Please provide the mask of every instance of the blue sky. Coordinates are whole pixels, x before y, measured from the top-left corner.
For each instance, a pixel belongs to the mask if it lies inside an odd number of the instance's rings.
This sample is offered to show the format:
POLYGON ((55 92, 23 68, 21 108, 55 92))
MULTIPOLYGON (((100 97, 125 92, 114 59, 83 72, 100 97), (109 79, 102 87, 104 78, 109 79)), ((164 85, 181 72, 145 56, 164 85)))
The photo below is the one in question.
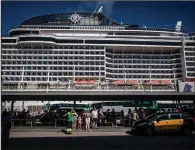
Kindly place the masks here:
POLYGON ((170 2, 154 2, 156 1, 146 2, 121 1, 113 2, 99 2, 93 1, 89 2, 85 1, 81 2, 82 1, 76 2, 60 1, 56 2, 52 1, 20 1, 22 2, 16 1, 17 2, 2 1, 2 34, 6 35, 10 29, 19 25, 23 20, 36 16, 46 14, 56 13, 63 12, 68 12, 85 11, 92 12, 100 6, 102 5, 104 6, 103 11, 106 15, 115 20, 121 22, 121 21, 127 24, 137 24, 141 26, 145 25, 148 27, 163 27, 163 25, 173 25, 172 28, 173 28, 177 21, 182 21, 185 28, 187 32, 195 32, 195 2, 186 2, 182 1, 170 2))

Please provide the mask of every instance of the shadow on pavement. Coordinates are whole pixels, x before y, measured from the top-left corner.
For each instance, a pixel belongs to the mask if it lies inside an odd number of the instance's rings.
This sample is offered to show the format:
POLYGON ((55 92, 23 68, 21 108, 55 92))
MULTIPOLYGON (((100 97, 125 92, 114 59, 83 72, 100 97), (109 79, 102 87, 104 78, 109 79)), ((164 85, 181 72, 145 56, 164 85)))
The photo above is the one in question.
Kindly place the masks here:
POLYGON ((37 150, 40 149, 46 149, 48 150, 53 149, 58 150, 65 149, 69 150, 73 149, 77 149, 81 150, 82 149, 99 150, 116 149, 120 150, 127 149, 135 149, 133 150, 140 149, 145 149, 143 150, 150 149, 156 150, 159 149, 167 150, 182 149, 194 149, 194 139, 191 135, 190 137, 184 136, 152 136, 148 137, 144 136, 98 136, 73 137, 68 135, 65 137, 44 137, 22 138, 13 138, 9 139, 9 142, 2 148, 3 150, 22 149, 28 150, 31 149, 37 150))
MULTIPOLYGON (((163 132, 164 133, 154 133, 156 134, 152 135, 153 137, 158 136, 164 136, 164 137, 168 136, 172 136, 173 138, 173 136, 178 137, 184 136, 187 137, 187 136, 188 135, 182 135, 181 133, 175 132, 171 133, 167 133, 163 132)), ((135 134, 135 132, 130 131, 126 131, 125 133, 130 135, 137 136, 145 136, 149 137, 149 135, 145 134, 147 133, 143 134, 135 134)), ((188 136, 190 138, 190 136, 193 138, 193 135, 190 135, 188 136)))

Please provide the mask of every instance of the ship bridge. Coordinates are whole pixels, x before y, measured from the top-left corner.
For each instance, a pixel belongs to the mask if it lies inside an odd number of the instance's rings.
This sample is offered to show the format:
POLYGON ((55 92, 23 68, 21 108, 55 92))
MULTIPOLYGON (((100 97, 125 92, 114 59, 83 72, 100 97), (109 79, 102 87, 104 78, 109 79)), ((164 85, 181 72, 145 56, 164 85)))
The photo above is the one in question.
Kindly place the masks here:
POLYGON ((101 26, 114 25, 116 26, 121 24, 111 19, 105 15, 101 13, 82 12, 72 12, 70 13, 61 13, 45 15, 33 17, 24 21, 20 24, 20 26, 29 25, 50 25, 65 26, 70 25, 87 26, 93 25, 101 26))

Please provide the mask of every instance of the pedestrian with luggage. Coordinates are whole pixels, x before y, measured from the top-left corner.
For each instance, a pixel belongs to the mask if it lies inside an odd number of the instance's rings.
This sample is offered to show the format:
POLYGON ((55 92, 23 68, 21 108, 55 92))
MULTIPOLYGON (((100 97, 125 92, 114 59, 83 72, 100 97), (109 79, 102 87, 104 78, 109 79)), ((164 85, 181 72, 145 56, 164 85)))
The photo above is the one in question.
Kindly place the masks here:
POLYGON ((73 119, 73 115, 75 115, 75 111, 74 110, 70 110, 65 116, 67 116, 67 120, 68 124, 66 131, 67 134, 72 134, 72 129, 73 119))

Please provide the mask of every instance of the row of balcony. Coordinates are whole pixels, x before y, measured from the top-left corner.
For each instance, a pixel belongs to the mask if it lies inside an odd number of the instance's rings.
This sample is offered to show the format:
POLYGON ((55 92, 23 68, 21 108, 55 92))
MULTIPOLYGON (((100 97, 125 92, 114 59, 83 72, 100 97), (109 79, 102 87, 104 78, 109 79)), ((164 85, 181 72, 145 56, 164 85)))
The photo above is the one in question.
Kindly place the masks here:
MULTIPOLYGON (((86 58, 70 59, 38 59, 31 59, 33 58, 27 59, 3 59, 6 57, 3 57, 2 60, 3 61, 2 64, 26 64, 28 62, 33 63, 33 61, 40 62, 38 63, 46 62, 48 61, 52 63, 52 62, 56 63, 65 62, 69 62, 69 65, 72 61, 72 63, 76 61, 84 63, 83 62, 83 61, 88 62, 96 62, 105 61, 104 58, 105 57, 100 57, 92 58, 92 57, 87 59, 87 56, 86 58)), ((107 63, 114 63, 132 64, 132 63, 135 64, 159 64, 157 65, 164 64, 171 64, 175 63, 176 64, 181 63, 181 61, 180 59, 176 60, 144 60, 137 59, 132 60, 128 59, 124 60, 114 60, 106 59, 107 63)), ((192 60, 194 59, 188 58, 187 62, 188 61, 192 60)))
MULTIPOLYGON (((106 73, 107 75, 108 76, 121 76, 125 77, 130 78, 135 75, 146 76, 144 75, 148 76, 149 74, 149 73, 131 72, 133 73, 117 72, 112 73, 110 72, 104 73, 106 72, 84 71, 79 71, 74 73, 70 72, 51 72, 50 71, 49 76, 56 76, 63 77, 70 76, 74 76, 75 73, 75 76, 96 76, 100 75, 101 76, 105 76, 106 73)), ((25 73, 24 73, 23 77, 47 77, 48 75, 48 73, 36 72, 27 72, 25 73)), ((2 77, 21 77, 22 75, 22 73, 18 72, 17 73, 11 72, 12 73, 7 72, 4 74, 3 72, 2 77)), ((174 73, 162 73, 162 72, 160 73, 150 73, 150 75, 153 76, 158 76, 164 78, 165 76, 172 77, 172 76, 174 73)), ((174 74, 183 74, 181 73, 176 73, 174 74)))
MULTIPOLYGON (((173 61, 179 59, 181 59, 181 56, 174 57, 166 56, 132 56, 112 56, 106 55, 106 57, 104 55, 79 55, 71 56, 67 55, 53 56, 48 56, 46 55, 42 56, 38 55, 36 56, 24 55, 26 56, 20 55, 10 55, 6 54, 5 56, 3 53, 2 58, 2 59, 7 60, 13 61, 18 60, 37 60, 49 60, 55 61, 70 60, 74 59, 79 60, 104 60, 105 58, 107 59, 114 60, 125 60, 123 61, 132 60, 136 60, 149 61, 147 62, 154 61, 173 61)), ((190 58, 194 58, 192 57, 187 57, 190 58)), ((192 54, 191 56, 193 56, 192 54)))
MULTIPOLYGON (((169 74, 178 73, 182 73, 182 72, 181 68, 180 70, 156 70, 158 69, 152 70, 148 70, 132 69, 134 70, 127 68, 123 69, 123 68, 117 70, 111 69, 106 69, 106 72, 105 69, 103 67, 97 68, 91 68, 85 67, 87 68, 81 67, 76 67, 75 70, 72 68, 63 67, 61 70, 59 66, 59 71, 57 67, 54 68, 55 70, 50 69, 49 71, 46 67, 44 68, 48 70, 38 70, 34 69, 30 70, 18 70, 20 71, 12 70, 2 70, 2 75, 22 75, 22 72, 24 72, 24 75, 36 74, 37 75, 47 75, 49 72, 51 75, 55 73, 60 74, 69 73, 69 72, 73 73, 82 72, 98 72, 115 73, 119 73, 119 74, 123 73, 130 74, 134 73, 147 74, 151 73, 151 74, 155 73, 162 74, 169 74)), ((187 71, 195 71, 195 69, 193 68, 187 68, 187 71)))
MULTIPOLYGON (((107 54, 120 56, 123 55, 129 56, 134 55, 144 55, 149 56, 147 55, 158 56, 168 56, 179 55, 180 53, 180 51, 173 52, 167 51, 169 52, 165 51, 159 50, 159 52, 147 51, 138 51, 134 50, 130 51, 123 51, 105 50, 90 50, 86 49, 80 50, 75 49, 73 50, 64 49, 58 50, 49 50, 45 49, 37 51, 38 50, 31 49, 27 50, 29 49, 20 50, 22 49, 17 50, 17 49, 14 50, 2 49, 2 54, 6 54, 13 55, 13 54, 20 55, 79 55, 77 54, 86 55, 84 54, 93 55, 103 55, 105 51, 107 54)), ((187 51, 186 51, 186 52, 190 53, 187 51)))
POLYGON ((39 50, 48 49, 60 49, 58 50, 66 49, 66 51, 73 51, 71 50, 75 51, 73 50, 79 51, 77 50, 81 51, 83 50, 86 51, 90 50, 88 51, 104 50, 104 47, 100 46, 82 46, 84 45, 78 46, 60 46, 54 45, 50 46, 50 45, 43 43, 44 44, 31 43, 33 44, 29 44, 27 47, 26 43, 24 46, 24 44, 14 45, 2 45, 2 49, 14 49, 33 50, 34 48, 35 52, 38 48, 39 50))
POLYGON ((28 54, 29 56, 36 55, 34 56, 39 55, 37 56, 43 55, 47 56, 48 54, 48 56, 55 55, 60 55, 64 56, 63 55, 67 56, 67 55, 71 56, 72 54, 72 56, 81 55, 104 55, 104 51, 99 51, 95 50, 91 51, 85 50, 81 51, 77 50, 73 51, 63 50, 57 50, 47 51, 43 50, 41 51, 37 51, 32 49, 30 50, 22 50, 24 51, 18 50, 12 50, 14 51, 8 50, 2 50, 2 54, 6 55, 5 54, 13 55, 13 54, 17 56, 17 55, 19 56, 23 55, 27 56, 28 54))
MULTIPOLYGON (((77 62, 73 63, 75 64, 62 63, 58 64, 46 63, 36 63, 36 65, 34 61, 34 63, 29 63, 21 64, 23 63, 17 64, 8 64, 2 63, 2 70, 23 70, 23 66, 25 69, 26 70, 46 70, 47 67, 47 71, 49 67, 53 69, 49 69, 51 70, 58 70, 57 67, 62 67, 67 66, 67 67, 69 66, 73 68, 76 67, 91 67, 96 68, 94 67, 104 66, 104 63, 98 64, 90 62, 90 64, 87 62, 81 62, 81 64, 80 64, 77 62)), ((109 63, 111 64, 106 64, 106 68, 113 70, 124 70, 125 67, 125 69, 138 70, 143 70, 141 69, 150 70, 157 70, 155 69, 162 70, 167 70, 178 69, 182 69, 182 67, 180 63, 179 65, 173 64, 169 65, 147 64, 115 64, 109 63)), ((190 67, 194 67, 192 66, 187 66, 190 67)))
MULTIPOLYGON (((55 72, 64 72, 72 70, 73 73, 75 69, 76 70, 99 70, 105 71, 107 68, 107 72, 113 71, 116 72, 124 72, 124 70, 131 71, 141 71, 146 73, 150 71, 153 72, 157 71, 162 72, 166 71, 173 72, 173 70, 177 73, 181 72, 182 68, 177 67, 175 68, 166 68, 158 66, 156 67, 160 67, 159 68, 153 67, 153 66, 149 68, 148 66, 143 68, 140 68, 143 66, 137 67, 136 68, 133 66, 122 66, 114 68, 111 66, 110 68, 107 64, 106 67, 104 65, 96 66, 93 65, 89 66, 84 66, 78 65, 74 66, 72 65, 68 65, 65 67, 61 65, 60 66, 56 65, 58 66, 26 66, 24 65, 23 67, 19 67, 13 66, 14 67, 8 66, 2 66, 1 68, 2 72, 23 72, 24 69, 24 72, 32 72, 30 71, 37 72, 50 72, 48 71, 55 72)), ((188 72, 189 71, 193 71, 195 69, 187 67, 188 72)))
POLYGON ((134 50, 132 49, 131 51, 119 50, 107 49, 106 52, 114 55, 123 55, 121 54, 130 55, 173 55, 180 54, 181 50, 182 49, 177 49, 171 50, 171 48, 168 52, 168 50, 163 50, 163 48, 162 48, 157 51, 158 50, 154 51, 152 48, 149 52, 149 50, 146 51, 144 48, 139 50, 134 50))
POLYGON ((30 60, 28 61, 2 61, 2 65, 6 65, 7 67, 7 65, 18 66, 16 65, 21 66, 26 66, 24 65, 32 66, 36 66, 36 65, 40 66, 43 65, 41 66, 45 65, 50 66, 54 65, 52 66, 60 65, 64 66, 65 65, 81 65, 92 66, 90 65, 96 66, 103 65, 105 64, 104 60, 90 60, 90 63, 89 60, 83 61, 85 60, 79 60, 81 61, 76 60, 72 61, 74 60, 68 61, 69 60, 65 61, 60 61, 62 62, 56 61, 47 61, 49 60, 43 61, 36 61, 38 60, 34 61, 30 60))
POLYGON ((150 74, 152 75, 146 74, 136 74, 126 75, 126 76, 123 74, 107 74, 105 75, 104 73, 98 74, 100 73, 88 74, 88 75, 86 74, 78 73, 74 75, 70 73, 71 74, 66 74, 59 76, 55 74, 56 75, 50 76, 40 76, 32 75, 26 76, 28 75, 23 76, 19 75, 2 75, 2 82, 16 82, 27 81, 32 82, 47 81, 49 82, 56 81, 64 82, 69 79, 78 78, 95 78, 97 79, 102 78, 110 80, 116 79, 114 80, 125 80, 123 79, 130 80, 134 79, 141 80, 148 80, 150 79, 155 80, 153 79, 160 80, 164 79, 166 80, 170 79, 168 80, 180 79, 182 78, 182 74, 164 74, 166 75, 158 74, 150 74))

